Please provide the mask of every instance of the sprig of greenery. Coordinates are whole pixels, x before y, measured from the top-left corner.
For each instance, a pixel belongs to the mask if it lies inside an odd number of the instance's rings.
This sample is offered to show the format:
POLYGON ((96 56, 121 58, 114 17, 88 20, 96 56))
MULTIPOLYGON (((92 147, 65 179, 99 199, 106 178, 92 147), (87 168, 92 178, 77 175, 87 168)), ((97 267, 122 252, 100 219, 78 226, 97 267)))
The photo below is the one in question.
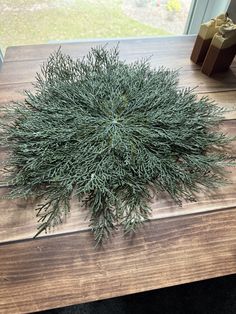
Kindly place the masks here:
POLYGON ((5 125, 3 134, 4 144, 12 151, 8 163, 14 170, 8 181, 13 187, 9 197, 21 197, 36 196, 42 200, 37 209, 37 215, 40 223, 37 235, 41 232, 61 222, 70 209, 70 200, 73 194, 89 209, 91 216, 91 224, 97 242, 108 236, 118 224, 122 224, 126 233, 135 230, 139 224, 148 218, 150 211, 148 204, 152 192, 167 191, 176 202, 180 204, 183 199, 194 200, 196 192, 203 188, 213 188, 224 182, 224 167, 230 163, 232 159, 221 149, 232 140, 217 130, 224 111, 204 96, 199 101, 191 89, 178 89, 178 73, 164 68, 153 69, 146 59, 127 64, 119 59, 119 53, 117 47, 109 50, 105 47, 91 48, 86 58, 74 60, 59 50, 51 55, 36 77, 37 81, 34 92, 27 91, 25 100, 14 105, 8 113, 9 122, 5 125))

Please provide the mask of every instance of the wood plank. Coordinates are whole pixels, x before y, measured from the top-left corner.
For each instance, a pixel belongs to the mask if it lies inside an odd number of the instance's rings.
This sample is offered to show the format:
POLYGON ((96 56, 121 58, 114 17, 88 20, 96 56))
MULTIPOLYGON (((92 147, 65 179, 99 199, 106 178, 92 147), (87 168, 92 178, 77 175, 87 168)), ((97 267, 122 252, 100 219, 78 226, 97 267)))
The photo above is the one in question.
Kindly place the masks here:
MULTIPOLYGON (((201 73, 199 69, 195 70, 191 69, 192 65, 189 63, 189 72, 182 69, 178 72, 180 73, 179 80, 179 85, 182 87, 190 87, 192 88, 196 87, 196 92, 213 92, 220 91, 235 90, 236 86, 236 69, 233 69, 226 72, 217 74, 213 77, 208 77, 201 73)), ((41 61, 24 61, 20 62, 4 63, 2 67, 0 78, 0 85, 20 84, 27 83, 28 86, 30 82, 35 82, 35 78, 36 72, 40 72, 41 61)), ((180 64, 176 64, 176 58, 173 59, 173 65, 171 65, 169 57, 168 59, 162 61, 158 54, 155 59, 154 56, 151 60, 151 64, 153 67, 164 66, 169 67, 175 69, 179 68, 180 64)), ((125 59, 129 62, 136 60, 136 56, 132 54, 132 58, 129 60, 125 59)), ((188 62, 191 62, 184 59, 184 63, 187 67, 188 62)))
MULTIPOLYGON (((185 67, 187 62, 187 68, 191 65, 190 69, 199 69, 199 66, 194 64, 189 60, 195 39, 195 35, 189 35, 187 36, 173 36, 151 37, 127 39, 113 39, 115 40, 107 39, 85 41, 81 41, 69 43, 61 43, 37 45, 37 50, 35 49, 35 45, 8 47, 4 58, 4 62, 29 61, 35 60, 40 61, 45 61, 49 54, 61 47, 61 49, 64 53, 69 54, 73 58, 77 58, 86 55, 91 46, 99 46, 107 45, 108 48, 119 44, 121 56, 128 57, 131 55, 136 56, 136 58, 153 56, 155 58, 156 54, 165 63, 171 63, 167 67, 176 66, 176 51, 178 51, 178 67, 185 67)), ((236 67, 236 60, 231 66, 232 68, 236 67)))
MULTIPOLYGON (((160 42, 155 39, 129 40, 120 42, 120 54, 121 58, 131 62, 137 59, 153 56, 151 58, 153 65, 157 66, 164 65, 168 67, 178 68, 182 67, 188 69, 194 69, 198 67, 190 61, 188 57, 191 51, 192 45, 191 46, 192 40, 186 36, 183 43, 175 37, 170 40, 168 37, 162 38, 160 42), (174 53, 165 54, 166 50, 173 51, 178 48, 178 63, 176 66, 176 57, 174 53)), ((35 74, 40 69, 40 65, 46 60, 50 53, 58 49, 60 45, 56 44, 54 45, 38 45, 37 52, 36 55, 33 46, 14 47, 8 48, 5 56, 0 79, 0 84, 17 83, 24 81, 28 82, 34 80, 35 74), (12 56, 18 56, 15 58, 12 56)), ((92 46, 97 46, 99 43, 87 43, 61 44, 62 51, 76 58, 85 56, 92 46)), ((112 41, 107 45, 110 47, 117 45, 119 41, 112 41)), ((106 41, 100 44, 104 45, 106 41)))
POLYGON ((226 120, 231 120, 236 119, 236 90, 234 91, 233 91, 227 90, 229 91, 214 92, 206 93, 202 92, 204 93, 199 92, 198 94, 198 98, 205 96, 210 97, 208 98, 216 102, 216 104, 230 111, 228 112, 226 112, 224 116, 226 120))
POLYGON ((114 239, 102 247, 94 248, 93 236, 87 231, 66 235, 9 244, 0 246, 0 263, 1 267, 0 280, 0 312, 5 314, 27 313, 46 309, 108 298, 200 280, 236 273, 236 208, 229 210, 212 212, 207 214, 157 220, 145 224, 144 228, 133 237, 124 238, 119 231, 114 239))
MULTIPOLYGON (((38 203, 29 198, 30 199, 20 199, 10 200, 5 198, 0 201, 0 212, 5 214, 1 216, 0 225, 0 243, 12 241, 17 240, 28 239, 32 239, 36 233, 38 224, 37 221, 35 208, 36 208, 38 203)), ((76 231, 90 230, 89 225, 88 211, 82 208, 75 198, 71 203, 71 211, 63 223, 48 233, 50 235, 60 234, 69 232, 76 231)), ((4 188, 0 188, 0 197, 6 196, 10 189, 4 188)), ((47 235, 43 232, 39 237, 44 237, 47 235)))
POLYGON ((60 47, 64 53, 69 54, 74 58, 79 57, 87 53, 91 46, 100 46, 105 44, 109 47, 114 46, 118 44, 121 51, 126 54, 132 54, 134 53, 138 55, 149 54, 154 54, 157 50, 165 54, 171 50, 187 56, 191 51, 195 38, 194 34, 193 36, 173 36, 151 37, 127 39, 107 39, 82 41, 67 43, 44 44, 38 45, 36 50, 34 45, 29 45, 8 47, 4 57, 4 62, 10 62, 32 60, 45 60, 49 54, 56 50, 60 47))
MULTIPOLYGON (((231 173, 229 173, 228 178, 232 183, 216 190, 211 192, 207 191, 198 195, 196 203, 190 203, 184 202, 182 207, 177 206, 167 194, 163 193, 160 195, 158 199, 154 199, 150 205, 153 211, 151 219, 178 216, 214 210, 222 208, 223 209, 231 207, 236 204, 236 197, 235 193, 236 187, 236 170, 234 167, 231 173)), ((4 212, 0 221, 0 243, 16 240, 32 238, 36 232, 37 224, 36 214, 34 210, 37 204, 30 200, 24 200, 20 199, 14 200, 8 200, 0 199, 0 212, 4 212)), ((78 202, 74 199, 71 205, 72 211, 63 224, 52 230, 50 234, 58 234, 75 231, 89 229, 89 221, 87 211, 82 209, 78 202)), ((4 178, 8 174, 4 167, 4 160, 7 159, 7 150, 0 149, 0 185, 5 186, 4 178)), ((236 136, 236 125, 235 120, 224 121, 221 128, 223 132, 231 136, 236 136)), ((235 140, 229 148, 231 154, 236 156, 236 142, 235 140)), ((7 190, 1 187, 0 192, 0 197, 7 194, 7 190)), ((45 234, 40 235, 45 237, 45 234)))
MULTIPOLYGON (((0 107, 10 104, 13 101, 21 101, 25 98, 24 91, 25 90, 33 90, 33 87, 31 82, 22 82, 24 83, 14 84, 6 84, 0 85, 0 107)), ((1 77, 1 72, 0 75, 1 77)))
MULTIPOLYGON (((235 205, 236 199, 235 193, 236 185, 236 181, 232 185, 219 189, 210 195, 206 194, 199 195, 197 203, 184 202, 181 207, 175 204, 173 200, 165 193, 161 193, 150 205, 153 211, 150 220, 171 217, 187 215, 209 211, 213 211, 217 209, 226 209, 235 205)), ((31 200, 26 200, 19 199, 15 200, 2 200, 0 203, 0 211, 4 213, 1 219, 0 226, 0 243, 17 240, 30 239, 35 235, 37 226, 36 212, 35 211, 36 203, 31 200)), ((71 212, 68 217, 64 220, 63 224, 55 228, 48 233, 50 235, 62 234, 70 232, 81 231, 90 229, 89 222, 88 212, 81 207, 76 200, 73 200, 72 205, 71 212)), ((0 189, 0 195, 7 193, 6 189, 0 189)), ((44 237, 47 235, 43 233, 39 237, 44 237)))
MULTIPOLYGON (((181 207, 176 204, 167 193, 161 193, 154 197, 149 205, 152 210, 152 214, 150 217, 150 221, 152 220, 170 217, 181 216, 218 210, 221 209, 223 210, 234 207, 236 203, 236 196, 235 192, 236 188, 236 172, 234 168, 227 176, 230 183, 211 191, 207 190, 196 195, 197 202, 190 202, 184 201, 181 207)), ((1 218, 0 223, 0 243, 25 239, 31 239, 35 235, 37 228, 37 222, 35 209, 37 205, 37 203, 31 199, 18 199, 12 200, 2 199, 0 202, 0 212, 4 213, 1 218)), ((49 232, 49 235, 63 234, 64 233, 79 231, 90 230, 89 223, 89 212, 81 206, 81 205, 74 197, 71 202, 71 212, 61 225, 57 226, 49 232)), ((0 188, 0 197, 7 194, 9 190, 6 188, 0 188)), ((45 237, 46 233, 42 233, 39 237, 45 237)))
POLYGON ((236 69, 233 69, 226 72, 222 73, 215 74, 214 77, 209 77, 200 72, 200 70, 190 71, 180 71, 179 84, 180 87, 188 87, 195 88, 195 93, 200 93, 225 92, 235 90, 236 84, 236 69))
MULTIPOLYGON (((208 78, 199 71, 199 67, 193 64, 189 59, 189 55, 191 51, 194 37, 190 36, 181 36, 179 37, 165 37, 161 38, 141 39, 125 40, 120 43, 121 57, 129 62, 136 60, 138 58, 152 55, 151 62, 152 66, 156 67, 162 65, 172 68, 181 68, 180 73, 180 86, 185 86, 196 87, 196 93, 209 93, 228 90, 229 91, 236 90, 235 70, 225 73, 216 75, 214 78, 208 78), (176 62, 176 54, 173 52, 178 51, 178 62, 176 62)), ((31 83, 35 78, 35 73, 40 70, 40 66, 46 59, 51 52, 60 46, 56 44, 54 45, 38 45, 36 50, 34 46, 12 47, 7 50, 5 60, 0 77, 0 94, 1 92, 0 105, 12 100, 23 99, 22 91, 32 87, 31 83)), ((92 45, 97 45, 97 43, 84 43, 62 44, 62 50, 74 57, 79 57, 84 56, 92 45)), ((108 46, 116 45, 117 41, 112 41, 108 46)))
MULTIPOLYGON (((196 91, 200 99, 203 96, 207 96, 211 99, 215 101, 218 105, 225 108, 229 110, 235 110, 225 114, 225 119, 236 119, 236 102, 235 98, 236 92, 236 87, 233 87, 234 90, 212 91, 205 92, 203 91, 196 91)), ((0 85, 0 110, 1 112, 1 107, 5 106, 9 106, 12 101, 23 101, 25 97, 24 90, 29 90, 33 91, 33 86, 31 82, 25 82, 17 84, 4 84, 0 85)))

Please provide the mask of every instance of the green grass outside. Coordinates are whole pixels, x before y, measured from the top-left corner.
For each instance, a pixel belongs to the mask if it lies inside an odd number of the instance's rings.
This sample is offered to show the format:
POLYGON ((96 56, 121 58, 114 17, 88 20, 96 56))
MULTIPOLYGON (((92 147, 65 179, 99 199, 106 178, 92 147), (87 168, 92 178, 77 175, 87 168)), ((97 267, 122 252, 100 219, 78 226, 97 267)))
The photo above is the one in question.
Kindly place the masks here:
POLYGON ((122 12, 122 0, 88 0, 66 0, 0 0, 0 48, 4 51, 7 46, 30 44, 46 43, 51 40, 67 40, 91 38, 105 38, 124 37, 168 35, 166 31, 142 24, 129 18, 122 12), (44 8, 40 10, 32 10, 32 5, 39 5, 44 8), (56 6, 60 3, 64 3, 64 6, 56 6), (6 11, 6 5, 9 7, 6 11), (52 6, 49 9, 48 5, 52 6))

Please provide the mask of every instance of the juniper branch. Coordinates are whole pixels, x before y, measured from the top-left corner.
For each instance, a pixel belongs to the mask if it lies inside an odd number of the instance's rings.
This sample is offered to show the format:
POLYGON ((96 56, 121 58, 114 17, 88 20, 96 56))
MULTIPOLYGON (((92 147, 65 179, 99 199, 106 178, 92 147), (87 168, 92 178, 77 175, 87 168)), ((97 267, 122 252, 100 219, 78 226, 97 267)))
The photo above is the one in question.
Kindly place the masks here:
POLYGON ((224 148, 232 140, 217 129, 225 112, 205 96, 199 100, 191 89, 187 88, 182 89, 178 88, 178 73, 164 68, 152 69, 148 60, 141 60, 128 64, 120 60, 118 48, 109 50, 105 47, 92 48, 86 58, 75 60, 59 51, 52 54, 36 76, 37 80, 34 91, 27 91, 23 102, 13 104, 8 111, 9 121, 4 127, 2 142, 12 151, 7 165, 14 169, 9 181, 13 186, 10 197, 20 196, 25 197, 34 195, 42 199, 41 204, 37 209, 40 223, 37 234, 63 221, 62 216, 67 214, 70 209, 70 201, 73 192, 79 200, 84 200, 91 216, 91 224, 97 242, 109 236, 112 230, 121 222, 126 232, 134 231, 137 226, 149 217, 150 209, 148 205, 152 188, 158 196, 159 191, 167 191, 176 202, 180 204, 183 199, 194 200, 196 192, 203 188, 213 188, 224 182, 224 167, 231 164, 231 157, 225 153, 224 148))

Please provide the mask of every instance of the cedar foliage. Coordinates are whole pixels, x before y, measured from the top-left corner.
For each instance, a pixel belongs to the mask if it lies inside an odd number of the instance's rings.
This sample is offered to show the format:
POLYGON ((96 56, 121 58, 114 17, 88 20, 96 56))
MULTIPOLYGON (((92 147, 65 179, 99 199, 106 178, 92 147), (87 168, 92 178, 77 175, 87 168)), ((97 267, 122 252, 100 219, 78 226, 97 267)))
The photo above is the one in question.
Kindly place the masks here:
POLYGON ((92 48, 86 58, 74 60, 59 50, 51 55, 37 76, 34 92, 26 91, 25 101, 15 104, 8 112, 9 122, 5 126, 2 136, 4 144, 12 151, 8 163, 14 171, 7 181, 13 186, 9 197, 24 197, 35 196, 41 199, 41 203, 37 208, 37 215, 40 223, 37 234, 61 222, 70 209, 70 200, 73 193, 88 209, 91 216, 91 224, 97 242, 108 236, 113 228, 118 224, 122 224, 125 232, 133 231, 140 223, 148 218, 150 211, 148 204, 153 192, 167 191, 179 205, 183 199, 193 201, 197 192, 203 188, 214 188, 224 181, 224 167, 230 163, 230 158, 224 152, 224 147, 231 139, 216 130, 222 118, 223 110, 206 98, 198 100, 192 90, 178 88, 178 73, 164 68, 155 69, 151 68, 148 60, 140 60, 128 65, 119 59, 118 47, 109 50, 105 47, 92 48))

